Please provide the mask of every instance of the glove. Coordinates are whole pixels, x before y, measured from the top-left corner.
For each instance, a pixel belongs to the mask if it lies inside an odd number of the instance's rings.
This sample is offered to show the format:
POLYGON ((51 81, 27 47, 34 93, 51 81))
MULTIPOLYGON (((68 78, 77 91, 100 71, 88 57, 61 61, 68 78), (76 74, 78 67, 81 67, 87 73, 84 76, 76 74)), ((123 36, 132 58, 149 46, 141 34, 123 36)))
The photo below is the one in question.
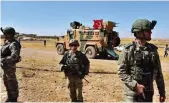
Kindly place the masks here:
POLYGON ((80 79, 82 79, 86 76, 83 74, 81 76, 80 74, 80 79))
POLYGON ((88 75, 90 73, 86 72, 85 73, 84 75, 88 75))

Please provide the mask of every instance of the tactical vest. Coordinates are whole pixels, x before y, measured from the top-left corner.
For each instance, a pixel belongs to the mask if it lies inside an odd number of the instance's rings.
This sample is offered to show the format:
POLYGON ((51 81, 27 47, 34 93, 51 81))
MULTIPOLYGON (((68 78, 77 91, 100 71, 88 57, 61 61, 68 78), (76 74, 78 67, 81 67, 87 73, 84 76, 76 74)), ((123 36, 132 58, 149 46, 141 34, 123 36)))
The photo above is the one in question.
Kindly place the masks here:
POLYGON ((147 83, 145 84, 149 84, 151 85, 150 88, 154 88, 152 86, 154 70, 155 66, 155 54, 154 50, 156 50, 149 44, 147 44, 147 46, 143 48, 141 47, 137 47, 135 43, 133 42, 132 46, 130 46, 130 49, 128 53, 128 59, 129 63, 128 63, 130 70, 128 71, 130 75, 131 75, 133 79, 137 81, 138 83, 142 84, 142 82, 147 83))
POLYGON ((3 58, 11 55, 11 52, 9 48, 10 44, 4 44, 1 49, 1 57, 3 58))
POLYGON ((80 70, 81 68, 81 63, 80 56, 79 52, 77 52, 73 54, 72 54, 68 52, 66 62, 66 64, 68 64, 72 65, 76 68, 73 69, 80 70))

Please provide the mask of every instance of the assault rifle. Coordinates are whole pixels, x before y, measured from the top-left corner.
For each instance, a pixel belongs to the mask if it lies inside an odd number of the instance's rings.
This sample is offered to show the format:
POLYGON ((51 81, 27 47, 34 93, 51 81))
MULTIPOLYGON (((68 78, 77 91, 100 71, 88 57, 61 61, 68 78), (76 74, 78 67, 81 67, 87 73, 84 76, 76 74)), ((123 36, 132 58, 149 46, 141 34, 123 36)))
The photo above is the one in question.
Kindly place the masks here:
POLYGON ((77 74, 80 79, 84 79, 85 81, 89 83, 89 81, 84 78, 85 75, 80 71, 78 66, 80 65, 77 64, 66 64, 68 65, 63 65, 61 69, 62 72, 63 70, 66 74, 66 72, 71 72, 77 74))

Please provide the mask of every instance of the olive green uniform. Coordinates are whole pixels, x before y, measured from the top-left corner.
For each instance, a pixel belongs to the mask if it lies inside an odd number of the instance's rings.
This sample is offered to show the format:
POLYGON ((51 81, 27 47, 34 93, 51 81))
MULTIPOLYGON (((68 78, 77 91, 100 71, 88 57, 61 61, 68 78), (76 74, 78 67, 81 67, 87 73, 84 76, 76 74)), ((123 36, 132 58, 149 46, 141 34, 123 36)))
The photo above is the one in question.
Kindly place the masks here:
POLYGON ((1 66, 4 71, 3 78, 5 86, 7 91, 8 97, 9 98, 15 99, 18 98, 18 94, 19 92, 18 88, 18 84, 15 73, 16 71, 16 64, 15 62, 19 56, 19 47, 15 41, 15 40, 8 42, 3 45, 1 49, 1 64, 2 62, 1 66))
MULTIPOLYGON (((18 61, 20 52, 20 48, 21 48, 19 43, 18 42, 18 41, 13 38, 14 39, 8 40, 6 40, 4 44, 3 46, 2 44, 1 51, 1 68, 2 68, 4 72, 3 76, 4 84, 6 88, 8 97, 6 101, 7 102, 17 102, 18 94, 19 96, 18 84, 15 72, 16 72, 16 64, 18 61)), ((4 35, 7 32, 11 33, 15 33, 14 29, 10 27, 6 27, 8 28, 4 29, 4 35)))
MULTIPOLYGON (((154 93, 153 82, 155 79, 159 92, 160 96, 165 97, 165 85, 163 77, 161 65, 159 55, 157 51, 158 49, 155 45, 145 42, 147 43, 143 46, 136 42, 134 42, 125 46, 125 47, 121 53, 118 62, 118 73, 120 77, 120 78, 124 84, 125 88, 125 98, 126 102, 152 102, 154 93), (136 87, 137 83, 143 85, 144 85, 145 88, 143 89, 145 96, 142 95, 144 94, 136 94, 136 87)), ((156 23, 156 21, 151 22, 145 19, 140 19, 135 21, 132 27, 132 33, 141 32, 145 30, 149 30, 153 29, 156 23)), ((141 39, 145 39, 144 36, 142 37, 138 37, 141 39)), ((134 34, 135 36, 137 35, 135 34, 134 34)))
POLYGON ((119 74, 122 81, 124 82, 125 86, 125 93, 126 97, 125 97, 127 102, 137 102, 137 98, 141 98, 143 97, 136 96, 136 83, 137 83, 141 84, 143 80, 146 84, 147 81, 147 90, 145 89, 144 91, 147 103, 152 101, 153 93, 154 95, 153 81, 156 80, 157 86, 159 90, 159 94, 162 96, 165 96, 165 88, 164 81, 162 73, 160 61, 159 56, 157 52, 157 48, 155 45, 147 43, 146 46, 142 47, 138 47, 137 44, 135 45, 137 46, 135 49, 134 46, 131 44, 127 45, 120 55, 118 62, 119 74), (146 75, 151 77, 143 78, 143 73, 149 73, 152 75, 146 75), (140 52, 140 53, 136 54, 138 53, 136 52, 139 48, 140 52))
POLYGON ((83 102, 83 98, 82 91, 83 84, 82 79, 84 78, 80 78, 77 74, 78 73, 74 72, 75 69, 80 71, 80 73, 81 71, 83 76, 84 76, 88 74, 89 72, 89 61, 85 55, 79 51, 78 51, 75 53, 71 53, 71 51, 69 51, 65 53, 61 61, 60 60, 60 64, 66 65, 68 64, 72 65, 76 64, 77 65, 73 67, 75 68, 69 68, 67 69, 71 69, 73 70, 64 71, 66 76, 67 78, 68 76, 69 85, 68 83, 68 88, 70 91, 70 97, 73 103, 74 102, 83 102), (70 72, 71 71, 73 72, 70 72))

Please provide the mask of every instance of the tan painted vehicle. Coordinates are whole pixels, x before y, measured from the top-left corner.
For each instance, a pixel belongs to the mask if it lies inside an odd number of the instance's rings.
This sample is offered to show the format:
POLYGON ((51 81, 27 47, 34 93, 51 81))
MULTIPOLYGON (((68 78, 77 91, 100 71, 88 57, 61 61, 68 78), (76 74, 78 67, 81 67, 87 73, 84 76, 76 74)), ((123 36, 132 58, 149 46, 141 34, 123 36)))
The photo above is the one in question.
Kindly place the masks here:
POLYGON ((87 57, 91 59, 95 58, 98 55, 104 58, 108 57, 109 54, 112 57, 117 59, 118 57, 119 56, 115 53, 113 48, 119 45, 120 43, 120 39, 117 32, 112 30, 114 29, 112 28, 116 27, 116 23, 109 21, 103 22, 102 18, 101 20, 94 20, 94 23, 93 28, 83 26, 82 24, 76 21, 70 23, 70 26, 73 27, 69 30, 67 30, 67 34, 65 36, 61 36, 57 37, 56 44, 57 52, 59 55, 63 55, 69 48, 69 40, 72 39, 76 39, 79 41, 80 45, 78 49, 80 51, 81 51, 86 54, 87 57))

